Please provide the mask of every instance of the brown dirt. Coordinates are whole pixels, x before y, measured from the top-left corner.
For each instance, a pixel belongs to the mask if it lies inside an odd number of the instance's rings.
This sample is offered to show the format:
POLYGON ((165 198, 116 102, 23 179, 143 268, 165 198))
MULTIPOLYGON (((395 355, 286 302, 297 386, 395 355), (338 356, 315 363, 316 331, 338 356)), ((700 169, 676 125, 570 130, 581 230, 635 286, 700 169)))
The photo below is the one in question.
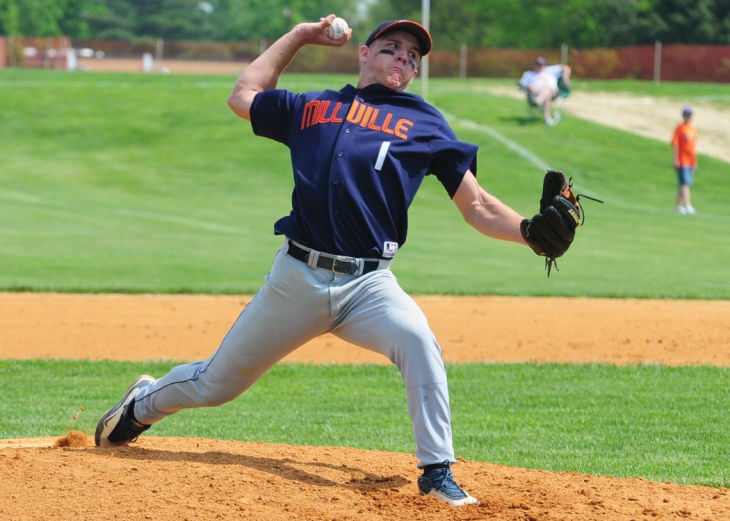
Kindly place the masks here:
MULTIPOLYGON (((0 520, 204 519, 289 520, 542 520, 730 520, 730 489, 514 468, 480 462, 460 461, 455 469, 458 480, 482 502, 480 506, 454 509, 417 494, 415 456, 338 447, 309 447, 186 438, 143 437, 131 447, 95 449, 90 435, 74 431, 54 437, 0 440, 0 465, 4 476, 0 498, 0 520)), ((475 297, 419 297, 419 301, 441 341, 446 362, 564 362, 620 364, 655 363, 668 365, 707 364, 730 367, 729 301, 680 301, 475 297)), ((209 355, 249 297, 0 294, 0 358, 141 359, 195 360, 209 355)), ((568 113, 666 141, 677 109, 673 104, 622 97, 587 98, 577 93, 569 99, 568 113)), ((327 334, 288 357, 287 362, 324 363, 388 363, 381 356, 357 349, 327 334)), ((164 72, 238 73, 240 63, 159 62, 164 72)), ((699 151, 727 160, 729 130, 705 130, 699 151)), ((141 60, 81 60, 86 70, 141 70, 141 60)), ((697 123, 728 123, 730 117, 704 118, 697 109, 697 123)))
MULTIPOLYGON (((730 489, 716 488, 515 468, 481 462, 460 461, 454 469, 460 482, 483 503, 479 506, 456 509, 417 495, 415 458, 412 454, 387 453, 339 447, 309 447, 203 439, 144 436, 133 446, 99 450, 88 434, 73 431, 59 437, 0 440, 0 467, 4 469, 3 494, 0 498, 0 519, 16 520, 79 519, 89 520, 126 519, 372 520, 465 520, 488 519, 521 520, 634 520, 679 519, 717 520, 730 518, 730 489)), ((443 345, 445 359, 451 363, 467 361, 508 362, 523 361, 594 362, 612 364, 660 363, 668 365, 699 364, 730 365, 729 301, 687 301, 429 296, 417 298, 443 345), (563 340, 565 317, 571 317, 569 341, 563 340)), ((2 358, 145 359, 191 360, 206 357, 250 298, 227 296, 194 296, 26 294, 0 294, 0 341, 2 358)), ((308 344, 286 360, 308 363, 388 363, 382 357, 365 352, 328 335, 308 344)))
MULTIPOLYGON (((240 62, 184 60, 161 60, 154 62, 154 68, 148 73, 182 74, 225 74, 238 75, 244 66, 240 62)), ((143 63, 141 59, 113 58, 95 59, 91 58, 79 59, 79 66, 81 70, 92 72, 144 72, 143 63)))
MULTIPOLYGON (((726 327, 730 312, 730 301, 685 301, 663 300, 420 296, 417 301, 429 318, 432 328, 444 347, 444 359, 449 363, 482 361, 489 362, 562 362, 623 364, 656 363, 672 366, 699 364, 730 366, 730 330, 726 327), (571 330, 566 342, 564 325, 568 316, 571 330)), ((248 301, 245 296, 97 295, 0 293, 0 339, 3 358, 63 358, 100 360, 105 359, 141 361, 148 359, 186 360, 207 358, 248 301)), ((309 343, 284 360, 290 362, 323 363, 390 363, 380 355, 349 345, 329 334, 309 343)))

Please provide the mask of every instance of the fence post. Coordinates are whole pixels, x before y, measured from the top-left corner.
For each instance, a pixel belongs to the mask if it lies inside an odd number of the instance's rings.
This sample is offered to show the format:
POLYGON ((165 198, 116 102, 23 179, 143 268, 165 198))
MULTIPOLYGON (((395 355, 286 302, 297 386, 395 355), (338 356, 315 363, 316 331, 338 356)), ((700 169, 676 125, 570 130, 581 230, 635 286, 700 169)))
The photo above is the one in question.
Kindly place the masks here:
MULTIPOLYGON (((428 93, 430 69, 429 64, 429 55, 421 58, 419 74, 421 78, 421 95, 424 100, 428 100, 428 93)), ((425 30, 430 31, 430 0, 422 0, 421 8, 422 12, 422 25, 427 29, 425 30)))
POLYGON ((161 37, 156 39, 156 44, 155 59, 158 63, 163 59, 163 55, 164 41, 161 37))
POLYGON ((659 41, 655 41, 654 64, 654 82, 659 83, 661 76, 661 63, 662 43, 659 41))
POLYGON ((465 79, 467 71, 467 44, 462 44, 460 48, 460 56, 459 79, 465 79))

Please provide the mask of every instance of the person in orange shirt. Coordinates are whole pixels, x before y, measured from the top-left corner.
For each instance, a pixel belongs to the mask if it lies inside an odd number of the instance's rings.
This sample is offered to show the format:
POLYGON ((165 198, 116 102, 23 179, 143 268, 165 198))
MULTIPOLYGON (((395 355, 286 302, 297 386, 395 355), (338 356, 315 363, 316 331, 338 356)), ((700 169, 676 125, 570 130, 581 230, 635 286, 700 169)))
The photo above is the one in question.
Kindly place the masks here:
POLYGON ((671 143, 674 153, 674 166, 677 172, 679 185, 677 196, 676 211, 681 214, 696 214, 695 210, 691 203, 690 189, 693 184, 694 176, 697 165, 696 143, 698 134, 697 129, 691 121, 693 113, 691 107, 685 107, 682 112, 683 122, 676 127, 673 136, 671 143))

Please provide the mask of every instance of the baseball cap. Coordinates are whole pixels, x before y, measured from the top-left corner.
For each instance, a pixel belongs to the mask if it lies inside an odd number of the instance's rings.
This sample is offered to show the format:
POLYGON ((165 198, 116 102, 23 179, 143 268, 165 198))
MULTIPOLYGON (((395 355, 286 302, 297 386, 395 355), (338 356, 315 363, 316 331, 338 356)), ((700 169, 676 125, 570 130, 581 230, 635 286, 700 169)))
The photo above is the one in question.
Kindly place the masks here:
POLYGON ((418 23, 410 20, 400 19, 402 20, 395 20, 385 21, 378 25, 365 42, 365 46, 370 46, 374 41, 389 32, 398 30, 407 32, 411 34, 418 40, 422 57, 426 55, 430 52, 432 45, 432 39, 430 33, 425 27, 418 23))
POLYGON ((693 112, 692 108, 688 106, 685 106, 682 111, 682 116, 691 115, 693 112))
POLYGON ((535 65, 539 66, 543 66, 546 65, 546 61, 544 57, 538 57, 535 61, 535 65))

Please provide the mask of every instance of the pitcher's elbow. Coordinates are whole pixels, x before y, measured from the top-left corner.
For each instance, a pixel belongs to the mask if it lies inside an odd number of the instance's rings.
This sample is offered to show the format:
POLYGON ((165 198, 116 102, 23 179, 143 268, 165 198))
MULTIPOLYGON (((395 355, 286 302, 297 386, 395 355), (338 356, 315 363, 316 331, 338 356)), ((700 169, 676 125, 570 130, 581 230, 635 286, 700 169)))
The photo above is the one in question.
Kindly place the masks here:
POLYGON ((228 96, 227 100, 227 104, 232 111, 239 116, 243 118, 248 120, 250 119, 249 106, 242 103, 240 97, 237 96, 236 93, 233 93, 228 96))

